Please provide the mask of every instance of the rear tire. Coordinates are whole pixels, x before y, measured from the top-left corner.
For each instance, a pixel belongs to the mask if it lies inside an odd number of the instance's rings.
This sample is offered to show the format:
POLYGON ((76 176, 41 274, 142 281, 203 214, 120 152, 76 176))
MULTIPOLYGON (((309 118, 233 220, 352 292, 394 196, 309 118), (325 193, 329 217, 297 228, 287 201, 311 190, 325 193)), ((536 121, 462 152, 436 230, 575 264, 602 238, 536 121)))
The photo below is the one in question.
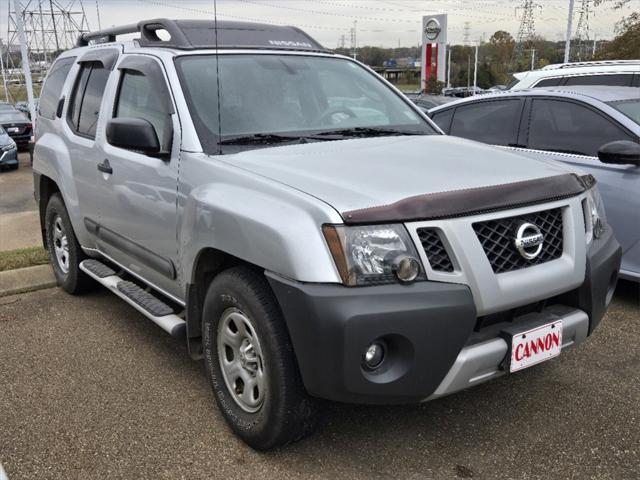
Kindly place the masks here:
POLYGON ((248 445, 258 450, 267 450, 296 441, 312 432, 318 420, 318 406, 316 401, 308 395, 303 385, 287 329, 278 304, 263 274, 248 267, 235 267, 219 274, 210 285, 205 298, 203 312, 202 333, 206 370, 219 407, 231 429, 248 445))
POLYGON ((47 245, 54 273, 59 286, 69 294, 77 294, 91 289, 95 284, 92 279, 79 269, 79 264, 87 258, 76 239, 75 234, 64 203, 60 195, 56 193, 50 197, 45 214, 45 230, 47 245))

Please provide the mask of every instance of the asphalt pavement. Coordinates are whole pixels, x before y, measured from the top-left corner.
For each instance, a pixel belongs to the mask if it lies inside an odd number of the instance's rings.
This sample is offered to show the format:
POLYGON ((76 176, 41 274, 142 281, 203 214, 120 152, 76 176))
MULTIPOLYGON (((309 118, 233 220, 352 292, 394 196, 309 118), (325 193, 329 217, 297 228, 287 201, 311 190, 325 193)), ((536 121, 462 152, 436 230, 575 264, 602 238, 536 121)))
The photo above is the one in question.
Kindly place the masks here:
POLYGON ((39 245, 42 243, 37 208, 33 194, 33 177, 28 153, 19 153, 20 167, 16 170, 0 170, 0 250, 11 250, 39 245))
POLYGON ((259 454, 238 441, 227 429, 214 401, 201 363, 189 360, 183 340, 172 338, 120 300, 101 289, 77 298, 52 289, 0 299, 0 460, 10 479, 194 479, 206 478, 281 479, 297 478, 348 479, 373 478, 440 479, 637 479, 640 466, 640 299, 638 285, 622 284, 608 314, 596 333, 579 347, 562 353, 557 359, 461 393, 419 406, 380 407, 328 404, 324 422, 314 436, 283 449, 259 454))

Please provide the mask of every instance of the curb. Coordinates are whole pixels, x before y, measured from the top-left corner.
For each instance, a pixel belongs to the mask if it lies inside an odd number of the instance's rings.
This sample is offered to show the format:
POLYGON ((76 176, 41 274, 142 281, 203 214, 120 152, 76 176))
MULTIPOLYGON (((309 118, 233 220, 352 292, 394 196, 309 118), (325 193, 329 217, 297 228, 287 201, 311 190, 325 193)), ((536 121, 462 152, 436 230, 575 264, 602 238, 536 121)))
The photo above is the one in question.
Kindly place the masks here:
POLYGON ((57 282, 50 264, 42 265, 0 272, 0 297, 55 287, 57 282))

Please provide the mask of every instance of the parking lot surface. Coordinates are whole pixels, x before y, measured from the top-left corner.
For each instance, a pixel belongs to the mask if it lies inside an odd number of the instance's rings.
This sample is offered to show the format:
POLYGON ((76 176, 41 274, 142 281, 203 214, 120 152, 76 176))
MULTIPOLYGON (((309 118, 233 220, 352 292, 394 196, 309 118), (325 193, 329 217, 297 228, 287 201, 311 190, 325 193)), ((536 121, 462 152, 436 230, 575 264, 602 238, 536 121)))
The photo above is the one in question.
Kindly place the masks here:
POLYGON ((19 153, 20 168, 16 170, 8 170, 0 171, 0 249, 5 250, 11 250, 39 245, 42 241, 41 238, 37 208, 33 194, 33 178, 28 153, 19 153))
POLYGON ((255 478, 266 479, 305 478, 406 478, 411 479, 488 478, 519 478, 635 479, 640 468, 640 302, 637 285, 623 283, 608 314, 594 336, 551 362, 437 401, 416 406, 376 407, 328 404, 325 420, 314 436, 276 452, 257 453, 238 441, 225 425, 203 373, 203 364, 189 360, 183 341, 170 337, 114 296, 100 289, 83 297, 72 297, 56 289, 0 299, 0 460, 11 479, 255 478))

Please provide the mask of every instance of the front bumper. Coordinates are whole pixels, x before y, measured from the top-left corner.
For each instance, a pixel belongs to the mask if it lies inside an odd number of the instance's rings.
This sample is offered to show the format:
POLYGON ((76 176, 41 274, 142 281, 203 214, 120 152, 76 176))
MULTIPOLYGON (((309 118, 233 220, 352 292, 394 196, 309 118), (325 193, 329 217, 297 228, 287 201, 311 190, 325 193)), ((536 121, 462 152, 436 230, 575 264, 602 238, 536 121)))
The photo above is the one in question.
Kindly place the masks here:
POLYGON ((360 288, 349 288, 337 285, 298 283, 267 272, 267 277, 282 309, 291 337, 305 387, 311 395, 336 401, 379 404, 412 403, 443 396, 475 385, 504 374, 508 343, 503 337, 506 330, 515 326, 525 328, 563 319, 563 349, 579 343, 592 333, 602 318, 613 294, 621 261, 621 249, 609 230, 603 237, 595 241, 588 250, 584 283, 577 289, 550 299, 545 307, 513 318, 507 322, 480 328, 471 291, 466 285, 432 282, 420 282, 409 286, 391 285, 360 288), (362 367, 362 356, 367 346, 380 339, 387 345, 387 358, 378 371, 371 372, 362 367))

